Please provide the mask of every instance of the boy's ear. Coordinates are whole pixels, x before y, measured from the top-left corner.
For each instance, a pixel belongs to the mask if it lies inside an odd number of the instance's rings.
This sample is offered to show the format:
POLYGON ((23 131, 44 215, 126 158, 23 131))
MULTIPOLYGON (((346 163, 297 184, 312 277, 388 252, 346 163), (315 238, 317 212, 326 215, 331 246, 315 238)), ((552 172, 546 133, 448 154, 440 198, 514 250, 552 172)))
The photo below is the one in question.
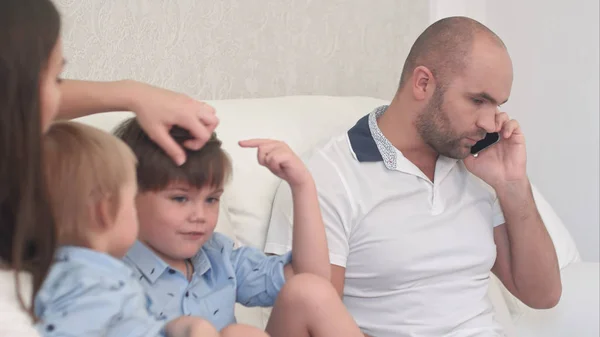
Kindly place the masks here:
POLYGON ((96 230, 103 231, 110 229, 114 224, 114 216, 109 198, 105 197, 99 200, 93 207, 93 222, 92 226, 94 226, 96 230))

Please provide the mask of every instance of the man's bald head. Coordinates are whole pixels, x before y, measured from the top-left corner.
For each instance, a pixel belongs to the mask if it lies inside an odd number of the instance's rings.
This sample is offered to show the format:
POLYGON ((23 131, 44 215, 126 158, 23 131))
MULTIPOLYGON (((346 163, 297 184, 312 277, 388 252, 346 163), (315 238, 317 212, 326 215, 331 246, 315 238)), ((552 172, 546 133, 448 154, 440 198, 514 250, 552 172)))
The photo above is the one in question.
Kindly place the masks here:
POLYGON ((470 54, 475 40, 481 38, 486 38, 503 48, 506 47, 499 37, 487 27, 475 20, 464 17, 450 17, 439 20, 428 27, 417 39, 413 45, 406 60, 402 73, 399 87, 401 89, 411 76, 415 68, 422 65, 430 70, 440 86, 444 87, 453 76, 461 73, 469 63, 470 54))

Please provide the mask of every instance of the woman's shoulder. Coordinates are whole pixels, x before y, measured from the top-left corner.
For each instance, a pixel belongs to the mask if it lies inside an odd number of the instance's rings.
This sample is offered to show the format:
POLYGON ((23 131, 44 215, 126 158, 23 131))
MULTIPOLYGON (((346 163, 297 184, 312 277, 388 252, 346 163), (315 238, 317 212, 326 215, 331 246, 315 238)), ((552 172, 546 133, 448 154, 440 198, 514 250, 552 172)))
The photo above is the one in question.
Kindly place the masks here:
MULTIPOLYGON (((27 311, 23 310, 17 294, 16 278, 13 270, 0 268, 0 337, 16 336, 31 337, 39 337, 39 335, 32 325, 32 321, 27 311)), ((26 273, 19 273, 20 292, 23 300, 26 304, 30 303, 31 291, 31 276, 26 273)))
POLYGON ((19 273, 18 281, 20 286, 17 288, 17 278, 14 270, 0 268, 0 308, 4 309, 3 305, 8 304, 13 302, 20 307, 20 303, 17 294, 17 290, 21 293, 24 301, 29 303, 31 294, 31 284, 32 282, 30 274, 23 272, 19 273))

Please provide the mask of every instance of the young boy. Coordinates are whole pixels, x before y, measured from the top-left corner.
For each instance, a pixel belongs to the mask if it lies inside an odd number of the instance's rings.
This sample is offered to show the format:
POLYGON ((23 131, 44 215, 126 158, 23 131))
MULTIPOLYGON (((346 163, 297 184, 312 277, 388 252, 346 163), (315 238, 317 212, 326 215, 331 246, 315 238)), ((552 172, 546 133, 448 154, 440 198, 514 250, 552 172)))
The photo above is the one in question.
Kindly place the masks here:
POLYGON ((74 122, 56 122, 43 138, 44 166, 51 209, 56 221, 56 233, 60 247, 57 252, 54 265, 35 300, 34 311, 39 320, 36 327, 42 336, 126 336, 133 337, 164 336, 220 336, 209 323, 198 318, 184 317, 169 321, 151 314, 149 310, 149 299, 129 267, 120 260, 135 241, 138 231, 138 224, 135 203, 137 188, 135 167, 136 159, 130 149, 114 136, 95 128, 74 122))
MULTIPOLYGON (((218 330, 226 331, 235 321, 233 305, 237 302, 247 306, 275 306, 266 330, 272 337, 287 336, 341 336, 350 337, 363 335, 344 307, 337 293, 329 282, 330 270, 325 233, 314 183, 310 174, 299 158, 284 143, 271 140, 251 140, 240 142, 243 147, 258 148, 258 161, 292 186, 294 202, 294 222, 293 251, 281 256, 267 256, 257 249, 246 247, 235 249, 232 240, 213 231, 217 223, 220 198, 232 166, 215 135, 198 151, 186 151, 187 161, 181 168, 173 164, 166 155, 143 131, 135 119, 129 119, 118 127, 115 134, 131 147, 138 160, 137 168, 139 193, 136 201, 140 226, 138 241, 127 254, 124 260, 131 266, 152 300, 151 312, 167 319, 184 315, 198 316, 210 321, 218 330)), ((170 134, 180 145, 189 140, 191 136, 184 130, 175 127, 170 134)))

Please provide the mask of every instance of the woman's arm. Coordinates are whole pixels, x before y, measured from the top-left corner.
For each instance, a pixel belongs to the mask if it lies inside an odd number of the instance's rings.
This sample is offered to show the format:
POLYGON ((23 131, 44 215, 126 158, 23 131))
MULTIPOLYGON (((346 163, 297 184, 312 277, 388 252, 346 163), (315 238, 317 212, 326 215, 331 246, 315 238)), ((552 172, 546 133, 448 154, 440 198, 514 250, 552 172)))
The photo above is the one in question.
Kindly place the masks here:
POLYGON ((193 99, 186 95, 131 80, 125 80, 110 82, 99 82, 72 80, 64 80, 60 87, 62 96, 59 111, 59 118, 66 119, 77 118, 96 113, 115 111, 131 111, 135 113, 141 125, 151 138, 165 150, 179 165, 185 161, 185 153, 168 134, 169 130, 175 125, 187 129, 196 138, 184 144, 188 148, 196 150, 202 147, 209 138, 218 124, 218 119, 213 108, 207 104, 193 99))
POLYGON ((125 80, 112 82, 99 82, 72 80, 64 80, 61 84, 61 93, 62 95, 59 110, 59 118, 64 119, 71 119, 102 112, 119 111, 133 111, 133 107, 135 98, 133 92, 138 84, 137 82, 125 80))

